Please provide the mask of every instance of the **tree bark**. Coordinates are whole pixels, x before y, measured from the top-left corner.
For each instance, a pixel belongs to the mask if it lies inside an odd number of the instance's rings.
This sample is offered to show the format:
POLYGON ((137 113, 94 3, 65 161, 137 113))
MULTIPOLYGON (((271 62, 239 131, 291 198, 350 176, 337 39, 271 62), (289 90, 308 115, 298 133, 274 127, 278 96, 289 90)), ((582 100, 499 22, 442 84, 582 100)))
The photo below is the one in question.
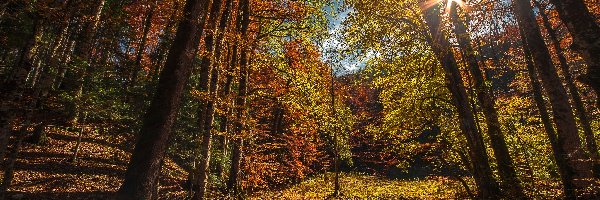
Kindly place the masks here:
POLYGON ((494 178, 492 172, 488 159, 484 142, 482 137, 477 131, 476 123, 472 112, 469 108, 469 102, 463 81, 455 59, 454 59, 449 42, 441 32, 440 19, 440 5, 435 5, 431 8, 423 11, 431 36, 427 38, 432 47, 433 52, 437 55, 445 72, 447 86, 452 95, 454 104, 459 115, 460 127, 464 136, 466 137, 469 148, 469 154, 473 167, 473 173, 478 191, 478 197, 484 199, 492 199, 499 198, 501 195, 498 184, 494 178))
POLYGON ((34 96, 38 98, 45 97, 52 87, 56 78, 57 77, 50 72, 55 69, 58 64, 59 60, 58 52, 62 44, 66 46, 65 38, 67 38, 68 30, 69 27, 68 18, 65 23, 61 24, 61 30, 58 35, 54 41, 48 54, 46 59, 46 63, 44 66, 45 70, 40 79, 40 84, 35 88, 35 92, 34 96))
POLYGON ((0 88, 0 96, 1 100, 0 105, 0 160, 4 159, 5 154, 9 138, 12 131, 12 124, 17 112, 17 108, 21 107, 23 93, 25 92, 27 76, 32 69, 32 59, 39 45, 43 33, 41 27, 42 25, 40 19, 35 18, 32 33, 30 37, 24 45, 22 52, 17 61, 14 70, 8 79, 4 82, 0 88))
POLYGON ((230 174, 227 185, 227 190, 231 192, 235 195, 239 194, 239 189, 238 182, 241 166, 243 150, 243 145, 244 141, 242 132, 243 128, 243 118, 246 105, 246 99, 248 83, 248 73, 249 61, 248 54, 250 50, 249 45, 248 29, 250 22, 250 14, 251 10, 250 5, 250 0, 241 0, 239 6, 241 17, 241 32, 243 41, 246 44, 241 44, 240 61, 240 66, 238 91, 238 95, 235 102, 236 108, 236 119, 233 132, 237 137, 233 145, 232 159, 231 163, 230 174))
POLYGON ((22 142, 27 128, 26 126, 19 131, 19 135, 16 136, 17 141, 16 142, 13 146, 13 148, 8 159, 7 160, 6 164, 3 178, 2 183, 2 185, 0 185, 0 199, 6 199, 6 194, 8 189, 11 185, 14 177, 14 168, 17 158, 19 152, 22 146, 22 142))
POLYGON ((198 111, 198 122, 201 138, 197 138, 196 140, 199 146, 194 156, 195 168, 191 173, 195 176, 188 176, 194 180, 192 180, 194 193, 192 199, 203 199, 206 191, 206 187, 208 179, 208 170, 210 159, 210 149, 212 145, 212 133, 209 131, 212 130, 212 124, 214 113, 213 107, 210 105, 211 87, 212 76, 214 67, 214 52, 217 28, 217 24, 220 17, 221 11, 222 0, 217 0, 212 3, 209 17, 211 20, 207 25, 206 35, 204 39, 205 49, 202 53, 202 57, 200 65, 200 82, 197 89, 203 94, 204 99, 200 100, 200 103, 198 111), (199 162, 195 160, 199 158, 199 162))
MULTIPOLYGON (((206 64, 211 71, 210 82, 210 87, 208 90, 209 96, 205 103, 204 114, 199 116, 200 120, 200 123, 205 123, 200 127, 203 127, 203 135, 199 166, 196 170, 198 181, 196 190, 193 199, 204 199, 208 182, 209 168, 211 155, 212 137, 212 133, 215 109, 215 101, 217 98, 220 67, 220 54, 223 47, 222 43, 224 36, 224 32, 228 24, 232 8, 231 8, 233 0, 227 0, 225 9, 221 14, 221 18, 214 18, 220 20, 219 26, 212 29, 213 33, 207 32, 207 37, 211 37, 216 40, 210 47, 207 39, 207 54, 206 64)), ((213 7, 216 11, 210 15, 216 17, 219 13, 222 1, 218 1, 221 3, 214 3, 213 7)), ((205 63, 203 58, 203 67, 205 63)))
MULTIPOLYGON (((55 77, 54 83, 52 86, 54 91, 55 90, 59 89, 64 85, 62 85, 67 71, 67 67, 64 66, 64 64, 60 67, 59 67, 57 75, 55 77)), ((75 41, 71 41, 70 43, 66 45, 65 50, 64 48, 63 53, 62 60, 61 58, 62 63, 68 63, 70 62, 72 58, 71 56, 71 52, 73 52, 75 44, 75 41)))
POLYGON ((133 87, 137 84, 138 74, 142 69, 142 59, 144 51, 145 51, 148 37, 148 34, 152 25, 152 20, 155 10, 156 6, 156 2, 152 2, 150 7, 144 19, 143 32, 141 40, 137 50, 135 67, 131 75, 130 85, 129 83, 128 87, 133 87))
POLYGON ((96 6, 93 11, 93 15, 91 15, 91 20, 85 25, 85 29, 75 48, 74 52, 75 60, 82 64, 76 73, 75 85, 76 87, 72 92, 73 101, 67 106, 69 110, 69 117, 68 121, 72 124, 76 124, 81 110, 80 105, 82 104, 81 99, 83 92, 84 82, 90 67, 90 57, 92 54, 92 49, 94 41, 94 36, 98 27, 103 9, 106 0, 98 0, 96 6))
MULTIPOLYGON (((229 126, 230 122, 229 118, 232 113, 232 108, 230 108, 235 106, 234 102, 229 101, 229 96, 231 92, 231 87, 233 80, 232 74, 236 67, 237 59, 237 44, 234 44, 232 52, 231 50, 231 55, 227 57, 227 59, 231 58, 225 77, 225 82, 223 88, 223 99, 227 100, 231 105, 226 105, 225 114, 221 116, 221 121, 220 132, 225 135, 220 135, 218 139, 219 141, 221 150, 223 158, 227 157, 228 138, 229 132, 229 126)), ((224 177, 225 171, 224 167, 225 162, 221 162, 217 167, 217 173, 221 176, 219 177, 224 177)))
POLYGON ((492 148, 496 159, 500 176, 502 179, 503 187, 507 188, 510 197, 521 199, 527 198, 523 191, 520 180, 519 180, 515 169, 513 160, 510 155, 501 127, 498 117, 498 113, 495 107, 495 100, 492 94, 492 88, 487 86, 482 72, 477 61, 474 50, 471 45, 471 39, 467 32, 467 28, 458 15, 456 1, 451 6, 451 15, 453 19, 454 29, 459 46, 465 53, 466 63, 474 82, 476 95, 485 117, 492 148))
POLYGON ((542 18, 543 24, 548 33, 549 37, 560 63, 560 68, 563 72, 564 79, 571 95, 571 98, 575 107, 575 111, 583 129, 588 153, 593 161, 593 169, 596 177, 600 176, 600 155, 598 152, 598 148, 592 128, 583 102, 579 90, 575 84, 570 71, 568 63, 560 44, 558 37, 549 20, 543 8, 538 0, 533 1, 540 11, 539 13, 542 18))
POLYGON ((167 60, 163 70, 162 70, 155 95, 148 110, 140 132, 140 136, 138 140, 127 169, 124 181, 116 195, 115 199, 152 199, 152 192, 156 186, 156 178, 160 172, 161 166, 171 133, 171 129, 178 112, 182 93, 191 73, 191 67, 199 46, 201 26, 206 17, 206 10, 211 0, 187 0, 185 5, 183 18, 181 20, 173 43, 171 46, 167 60))
POLYGON ((81 129, 79 132, 76 144, 73 150, 72 156, 70 161, 74 163, 77 162, 77 157, 79 152, 83 137, 84 132, 86 131, 86 127, 84 126, 85 122, 86 115, 85 117, 85 114, 83 118, 83 122, 81 128, 81 129))
POLYGON ((564 171, 567 178, 568 186, 574 186, 565 188, 565 196, 570 199, 582 195, 584 189, 593 185, 593 176, 589 159, 584 150, 581 146, 581 142, 577 130, 577 128, 566 91, 563 86, 552 62, 550 54, 545 44, 538 25, 535 19, 529 0, 517 0, 513 2, 518 23, 524 33, 524 38, 528 46, 531 51, 535 66, 539 71, 542 82, 550 100, 557 130, 557 142, 562 154, 558 155, 566 158, 566 165, 568 168, 564 171))
MULTIPOLYGON (((228 54, 226 59, 230 59, 228 63, 226 63, 228 67, 225 76, 225 82, 223 88, 223 98, 232 104, 226 104, 226 113, 222 116, 222 120, 220 132, 226 134, 218 138, 221 144, 221 149, 224 158, 227 157, 227 152, 228 148, 230 127, 231 122, 230 118, 233 114, 233 108, 236 106, 235 101, 230 101, 230 96, 234 79, 233 75, 239 64, 239 55, 238 51, 239 45, 239 41, 235 40, 228 50, 228 54)), ((235 24, 232 31, 237 31, 241 30, 241 23, 238 19, 232 18, 233 24, 235 24)), ((218 173, 220 173, 222 177, 224 177, 225 171, 223 162, 217 168, 218 173)), ((235 2, 235 8, 239 10, 239 2, 235 2)))
POLYGON ((151 75, 153 82, 157 82, 161 68, 167 56, 166 55, 169 45, 169 41, 171 41, 172 35, 172 28, 175 24, 174 22, 177 15, 177 10, 179 7, 178 1, 174 1, 172 11, 170 15, 169 20, 160 37, 161 39, 154 53, 153 58, 154 63, 153 64, 153 70, 151 75))
MULTIPOLYGON (((340 189, 339 174, 340 176, 339 167, 339 159, 338 138, 338 130, 334 129, 333 128, 334 134, 334 171, 335 175, 334 180, 334 191, 333 196, 337 198, 340 194, 340 189)), ((331 111, 332 117, 336 122, 337 120, 337 115, 335 107, 335 75, 334 70, 332 65, 331 70, 331 82, 330 89, 331 107, 331 111)))
POLYGON ((571 182, 568 181, 570 178, 566 172, 568 168, 566 158, 559 155, 563 155, 565 154, 559 146, 557 137, 556 132, 550 119, 549 115, 544 99, 540 82, 539 82, 537 74, 528 45, 524 38, 524 34, 522 28, 520 28, 521 35, 527 68, 528 74, 532 87, 533 98, 539 111, 540 117, 546 133, 549 139, 550 144, 552 149, 554 153, 554 158, 558 168, 561 178, 562 184, 564 188, 572 188, 571 182))
POLYGON ((560 19, 563 21, 573 38, 573 48, 581 54, 588 66, 587 76, 584 79, 586 83, 592 87, 596 93, 597 97, 597 102, 600 106, 600 26, 591 13, 583 0, 550 0, 551 3, 555 5, 557 11, 560 19))

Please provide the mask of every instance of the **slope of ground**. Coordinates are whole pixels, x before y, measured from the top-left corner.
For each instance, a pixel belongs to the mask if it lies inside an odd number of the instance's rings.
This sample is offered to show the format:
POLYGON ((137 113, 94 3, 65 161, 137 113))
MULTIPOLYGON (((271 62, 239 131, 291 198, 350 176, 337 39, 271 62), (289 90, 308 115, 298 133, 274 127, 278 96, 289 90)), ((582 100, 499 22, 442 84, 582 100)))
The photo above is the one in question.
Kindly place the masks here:
MULTIPOLYGON (((24 143, 16 161, 14 181, 9 189, 8 197, 14 199, 106 199, 113 195, 120 185, 126 169, 132 145, 123 143, 132 139, 106 132, 88 124, 82 135, 81 143, 76 162, 72 162, 73 152, 78 140, 78 136, 81 129, 68 129, 64 127, 53 126, 46 128, 48 139, 44 145, 35 145, 24 143)), ((177 199, 183 195, 185 190, 181 188, 186 172, 167 158, 160 181, 160 192, 161 199, 177 199)))

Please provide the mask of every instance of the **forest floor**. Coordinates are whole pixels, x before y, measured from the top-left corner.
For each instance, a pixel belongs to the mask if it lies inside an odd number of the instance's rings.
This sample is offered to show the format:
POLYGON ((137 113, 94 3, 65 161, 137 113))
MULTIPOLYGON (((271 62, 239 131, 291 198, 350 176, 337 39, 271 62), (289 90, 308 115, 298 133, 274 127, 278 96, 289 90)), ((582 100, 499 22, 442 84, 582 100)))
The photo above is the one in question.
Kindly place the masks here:
MULTIPOLYGON (((15 166, 15 177, 8 194, 9 199, 109 199, 119 187, 122 181, 133 145, 126 141, 133 141, 130 134, 117 134, 107 131, 117 129, 113 127, 106 128, 106 124, 91 124, 87 123, 82 133, 82 127, 74 128, 69 128, 61 126, 50 126, 46 127, 47 141, 41 145, 25 143, 18 154, 15 166), (73 154, 80 132, 82 136, 76 163, 72 161, 73 154)), ((342 173, 340 178, 342 196, 338 199, 465 199, 469 197, 464 187, 458 180, 440 176, 434 176, 418 179, 393 179, 357 173, 342 173)), ((327 173, 313 176, 297 184, 278 190, 262 191, 246 196, 250 199, 330 199, 333 192, 333 174, 327 173)), ((160 179, 159 195, 161 199, 184 199, 186 192, 184 188, 187 172, 170 159, 166 159, 160 179)), ((534 184, 541 187, 540 191, 530 191, 535 199, 553 199, 561 193, 555 182, 546 185, 534 184)), ((217 190, 211 190, 208 195, 221 199, 217 190)), ((471 178, 465 178, 469 185, 473 185, 471 178)))
MULTIPOLYGON (((463 185, 458 180, 443 176, 430 176, 420 179, 389 179, 389 178, 357 173, 341 173, 340 179, 341 195, 337 198, 332 198, 334 187, 333 182, 334 174, 330 173, 317 175, 298 184, 280 190, 264 191, 249 196, 249 199, 256 200, 279 199, 471 199, 463 185)), ((524 191, 529 198, 534 199, 562 199, 562 194, 558 181, 539 180, 534 182, 523 182, 531 189, 524 191)), ((463 177, 463 179, 469 186, 471 191, 474 192, 474 182, 472 178, 463 177)))
MULTIPOLYGON (((340 177, 341 193, 338 199, 467 199, 469 198, 464 188, 458 181, 452 180, 445 177, 428 177, 424 179, 401 180, 397 180, 357 173, 342 173, 340 177)), ((331 196, 334 190, 333 182, 334 174, 332 173, 318 175, 288 188, 277 191, 266 191, 251 195, 249 199, 336 199, 331 196)))
MULTIPOLYGON (((71 129, 59 126, 51 126, 46 129, 47 135, 47 141, 42 145, 36 145, 25 143, 18 155, 15 167, 15 177, 8 196, 11 199, 109 199, 119 187, 126 169, 132 145, 123 142, 131 139, 105 132, 92 124, 88 124, 82 133, 81 128, 71 129), (73 152, 81 131, 82 139, 76 162, 72 162, 73 152)), ((430 177, 420 180, 395 180, 358 173, 342 173, 341 177, 342 193, 341 199, 442 199, 467 198, 465 190, 459 182, 445 177, 430 177)), ((329 173, 314 176, 300 183, 281 190, 264 191, 249 195, 249 199, 328 199, 333 191, 332 179, 334 174, 329 173)), ((186 171, 167 158, 160 181, 160 199, 182 199, 185 195, 184 183, 186 179, 186 171)))
MULTIPOLYGON (((107 133, 94 127, 102 127, 88 124, 82 133, 81 143, 76 162, 71 161, 81 128, 73 129, 57 126, 46 127, 47 141, 42 145, 24 144, 19 153, 15 165, 15 176, 8 195, 9 199, 108 199, 119 188, 126 169, 132 145, 123 143, 130 140, 122 136, 107 133)), ((182 197, 185 192, 182 186, 186 176, 185 171, 167 158, 160 180, 160 188, 159 193, 161 197, 169 197, 173 198, 182 197)))

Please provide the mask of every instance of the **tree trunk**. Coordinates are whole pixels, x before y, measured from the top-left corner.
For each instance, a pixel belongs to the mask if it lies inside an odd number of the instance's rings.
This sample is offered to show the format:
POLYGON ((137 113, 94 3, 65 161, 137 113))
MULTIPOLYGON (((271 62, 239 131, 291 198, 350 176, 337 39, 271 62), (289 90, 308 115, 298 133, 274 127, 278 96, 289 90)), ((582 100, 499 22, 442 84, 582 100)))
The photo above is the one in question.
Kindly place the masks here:
POLYGON ((173 43, 171 46, 167 60, 163 70, 162 70, 155 95, 148 110, 139 135, 140 135, 127 169, 124 181, 116 195, 116 199, 152 199, 152 192, 156 186, 156 178, 160 172, 162 162, 171 132, 172 125, 176 119, 183 91, 191 73, 192 64, 198 50, 201 26, 206 18, 206 10, 211 0, 187 0, 185 6, 183 18, 181 20, 173 43))
POLYGON ((34 130, 31 136, 27 138, 27 142, 33 144, 44 144, 46 143, 48 139, 46 134, 45 129, 47 125, 47 120, 44 121, 35 126, 34 130))
MULTIPOLYGON (((339 174, 340 176, 339 167, 339 159, 338 138, 338 130, 334 129, 333 128, 334 134, 334 171, 335 175, 334 180, 334 191, 333 196, 337 198, 340 194, 340 189, 339 174)), ((337 120, 337 115, 335 107, 335 75, 334 70, 332 65, 331 70, 331 83, 330 87, 331 107, 331 111, 332 117, 336 122, 337 120)))
POLYGON ((441 32, 440 19, 440 5, 434 5, 433 7, 424 11, 425 19, 432 38, 427 38, 434 52, 438 57, 445 72, 446 80, 446 84, 453 97, 453 101, 459 116, 460 126, 462 132, 466 138, 469 149, 469 154, 473 167, 473 174, 478 190, 478 197, 484 199, 495 199, 501 196, 499 187, 493 176, 491 168, 488 159, 484 142, 482 137, 477 131, 476 123, 472 112, 469 107, 469 102, 462 78, 455 59, 454 59, 449 42, 441 32))
POLYGON ((22 143, 27 127, 25 126, 19 131, 19 135, 15 136, 17 137, 17 141, 16 142, 13 146, 13 148, 8 159, 7 160, 5 168, 4 175, 2 182, 2 185, 0 185, 0 199, 7 199, 6 194, 8 189, 11 185, 14 177, 14 169, 18 154, 22 145, 22 143))
POLYGON ((174 22, 177 15, 177 11, 180 6, 176 0, 173 4, 172 12, 169 18, 169 20, 160 37, 161 39, 154 53, 153 60, 155 61, 153 67, 153 71, 151 75, 153 82, 157 82, 159 75, 160 70, 161 72, 161 67, 164 63, 165 58, 168 56, 164 55, 167 53, 168 47, 172 37, 172 28, 175 24, 174 22))
POLYGON ((573 38, 573 48, 581 54, 588 66, 587 76, 584 78, 585 82, 593 88, 597 96, 597 102, 600 106, 600 26, 591 13, 583 0, 550 0, 551 3, 555 5, 557 11, 560 19, 563 21, 573 38))
POLYGON ((561 180, 564 188, 571 188, 573 187, 568 180, 571 178, 567 176, 566 170, 568 169, 566 158, 559 155, 564 155, 564 153, 559 146, 557 137, 556 132, 553 126, 548 113, 543 96, 541 85, 538 79, 537 73, 534 66, 530 50, 525 40, 522 28, 520 28, 523 46, 529 79, 530 79, 532 86, 533 98, 539 111, 540 117, 546 133, 548 136, 550 144, 554 153, 554 158, 561 176, 561 180))
POLYGON ((600 155, 598 152, 598 147, 595 138, 585 107, 578 89, 574 82, 573 78, 572 78, 568 63, 563 51, 560 45, 558 37, 549 20, 543 8, 539 2, 539 0, 534 0, 535 4, 541 12, 538 12, 542 18, 543 24, 549 35, 553 46, 559 59, 560 64, 560 68, 563 72, 564 79, 571 95, 577 116, 579 119, 584 132, 587 150, 589 153, 590 157, 593 161, 593 169, 596 177, 600 176, 600 155))
MULTIPOLYGON (((208 182, 209 168, 211 155, 212 137, 212 132, 215 109, 215 101, 217 98, 220 67, 220 54, 223 47, 222 43, 227 25, 229 21, 229 17, 231 12, 232 0, 228 0, 226 3, 226 9, 221 14, 221 18, 214 18, 220 20, 219 26, 212 29, 213 33, 207 32, 207 55, 206 64, 211 71, 210 81, 209 96, 205 103, 204 114, 199 116, 201 123, 205 123, 200 127, 203 127, 203 136, 201 150, 199 167, 196 170, 198 181, 196 190, 193 199, 204 199, 208 182), (208 36, 216 40, 214 43, 208 40, 208 36)), ((218 3, 213 3, 213 9, 217 12, 211 12, 211 16, 217 16, 219 13, 222 1, 218 3)), ((202 65, 205 65, 204 58, 202 65)), ((209 24, 209 26, 213 26, 213 24, 209 24)))
POLYGON ((42 65, 42 61, 41 57, 43 57, 43 55, 48 53, 46 48, 42 49, 44 50, 39 50, 36 54, 35 59, 33 59, 33 68, 30 72, 27 79, 26 87, 31 88, 35 88, 36 85, 40 75, 44 70, 42 65))
POLYGON ((64 63, 69 63, 71 60, 71 53, 73 50, 75 45, 75 41, 71 41, 66 47, 63 52, 63 55, 61 60, 63 64, 59 68, 53 84, 52 86, 54 91, 55 90, 60 89, 62 86, 67 70, 67 68, 64 63))
POLYGON ((128 87, 133 87, 137 84, 138 74, 142 69, 142 59, 144 51, 145 51, 149 32, 152 24, 152 20, 155 10, 156 4, 154 1, 153 4, 152 2, 149 10, 148 10, 144 20, 143 31, 143 33, 140 44, 138 46, 136 57, 136 61, 134 69, 131 75, 130 85, 129 83, 128 87))
POLYGON ((233 132, 237 138, 234 143, 233 146, 232 158, 230 171, 230 175, 227 186, 227 191, 232 191, 234 195, 239 194, 238 180, 241 169, 241 165, 243 150, 243 136, 242 132, 243 128, 243 118, 246 105, 246 99, 248 83, 248 75, 249 59, 248 54, 250 50, 249 45, 248 29, 250 22, 250 17, 251 7, 250 0, 241 0, 239 4, 239 13, 241 17, 240 21, 241 25, 240 31, 242 35, 242 39, 245 44, 242 44, 240 55, 240 66, 238 91, 238 95, 235 102, 236 108, 236 119, 233 132))
POLYGON ((214 65, 214 52, 217 28, 217 24, 220 17, 221 5, 223 1, 219 0, 220 1, 214 1, 211 7, 209 18, 212 20, 207 25, 206 35, 204 39, 205 45, 205 52, 202 53, 202 59, 200 65, 200 81, 198 89, 206 99, 201 99, 198 111, 198 123, 202 138, 195 138, 199 146, 194 156, 194 160, 199 159, 198 163, 194 163, 196 167, 191 173, 194 173, 194 176, 187 176, 193 179, 191 183, 193 183, 192 188, 194 192, 192 199, 203 199, 208 179, 208 170, 210 159, 210 149, 212 145, 212 133, 209 131, 212 130, 212 124, 214 112, 214 108, 210 104, 210 97, 213 91, 210 90, 214 65))
POLYGON ((16 114, 17 110, 20 106, 22 97, 25 90, 25 85, 27 76, 32 69, 32 65, 31 61, 39 45, 43 33, 41 27, 42 25, 40 19, 35 18, 34 23, 33 30, 30 37, 24 45, 22 52, 16 63, 16 65, 10 77, 4 82, 0 88, 0 146, 0 161, 4 158, 8 142, 12 128, 12 122, 16 114))
POLYGON ((453 19, 454 29, 460 48, 466 53, 464 55, 467 62, 467 66, 473 79, 475 86, 476 95, 482 109, 485 117, 492 148, 497 162, 499 172, 502 179, 503 187, 507 188, 510 197, 521 199, 526 199, 520 180, 519 180, 515 169, 513 160, 510 155, 504 136, 501 129, 501 125, 498 118, 498 113, 495 107, 495 99, 491 93, 493 89, 486 85, 483 74, 478 64, 475 54, 475 52, 471 45, 471 41, 465 25, 458 15, 457 9, 457 5, 454 1, 451 8, 451 15, 453 19))
MULTIPOLYGON (((235 106, 234 102, 229 102, 233 105, 226 105, 226 114, 220 117, 222 118, 220 129, 219 131, 224 134, 218 138, 220 145, 223 158, 225 158, 227 154, 228 138, 229 126, 230 122, 229 117, 232 113, 232 108, 230 108, 235 106)), ((223 99, 229 100, 229 96, 231 92, 231 87, 233 80, 232 74, 236 67, 237 59, 237 44, 235 44, 232 51, 230 56, 228 56, 228 59, 231 58, 226 74, 226 78, 223 89, 223 99)), ((221 162, 217 167, 217 173, 221 176, 219 177, 224 177, 225 172, 224 167, 225 162, 221 162)))
POLYGON ((75 87, 71 94, 73 99, 68 106, 69 112, 69 117, 68 121, 72 124, 76 124, 80 113, 81 108, 80 107, 82 103, 81 98, 83 94, 83 90, 85 79, 91 66, 89 57, 92 55, 92 49, 94 41, 94 36, 98 27, 103 9, 106 0, 98 0, 96 6, 93 11, 93 15, 91 15, 91 20, 85 25, 85 29, 78 43, 75 48, 74 52, 75 60, 82 64, 76 73, 75 87))
POLYGON ((568 186, 574 186, 565 188, 565 196, 570 199, 581 195, 582 190, 592 185, 593 176, 589 159, 581 145, 574 117, 569 102, 568 96, 552 63, 551 57, 540 32, 540 29, 535 19, 529 0, 517 0, 513 2, 515 8, 515 12, 518 22, 524 33, 524 38, 528 46, 531 51, 535 66, 539 71, 542 82, 550 100, 557 130, 557 141, 559 147, 564 154, 558 155, 567 159, 565 174, 563 176, 567 177, 568 186))
POLYGON ((72 156, 70 161, 74 163, 78 161, 77 160, 78 152, 79 152, 82 141, 83 135, 86 130, 86 127, 84 126, 86 117, 87 114, 84 114, 81 126, 81 130, 79 132, 76 144, 73 150, 72 156))
POLYGON ((214 108, 217 90, 218 90, 218 83, 219 69, 216 65, 212 70, 211 81, 210 96, 208 101, 206 105, 206 115, 204 121, 204 128, 203 142, 201 150, 201 158, 199 166, 197 169, 197 172, 199 180, 199 184, 193 199, 204 199, 204 194, 205 196, 208 181, 209 169, 211 154, 210 150, 212 145, 212 133, 211 133, 213 126, 212 126, 214 119, 214 108))
POLYGON ((69 29, 70 25, 72 4, 73 0, 67 0, 62 3, 62 9, 63 13, 60 25, 59 31, 54 41, 50 47, 49 51, 45 59, 44 70, 41 76, 39 83, 37 87, 35 87, 33 97, 38 99, 38 104, 40 104, 35 107, 40 107, 42 103, 51 89, 56 79, 57 67, 59 62, 59 58, 58 53, 61 48, 68 46, 66 41, 68 37, 69 29))
POLYGON ((238 183, 241 170, 241 162, 243 154, 243 146, 244 141, 241 137, 234 140, 232 149, 231 166, 229 172, 229 176, 227 184, 227 191, 232 192, 234 196, 238 195, 240 191, 239 192, 240 189, 238 183))

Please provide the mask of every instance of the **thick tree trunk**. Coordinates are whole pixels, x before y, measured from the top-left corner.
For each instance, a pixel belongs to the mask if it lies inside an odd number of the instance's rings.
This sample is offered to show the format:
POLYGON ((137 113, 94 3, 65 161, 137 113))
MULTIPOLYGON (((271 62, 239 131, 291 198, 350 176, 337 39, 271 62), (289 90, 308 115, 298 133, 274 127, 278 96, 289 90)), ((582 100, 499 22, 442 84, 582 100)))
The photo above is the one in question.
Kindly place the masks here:
POLYGON ((244 141, 242 138, 238 138, 234 140, 232 150, 231 164, 229 172, 229 176, 227 184, 227 191, 231 192, 234 196, 239 194, 240 190, 238 183, 241 170, 241 164, 243 153, 243 149, 244 141))
POLYGON ((539 111, 540 117, 546 133, 549 139, 550 144, 554 153, 554 158, 561 176, 562 184, 564 188, 572 188, 571 182, 566 180, 571 179, 566 171, 568 168, 567 162, 565 157, 561 156, 565 154, 559 146, 557 137, 556 132, 551 121, 544 99, 541 85, 538 79, 537 73, 534 66, 530 50, 525 40, 522 28, 520 29, 527 68, 528 74, 532 87, 533 98, 539 111))
POLYGON ((51 90, 55 80, 56 80, 56 76, 51 73, 51 71, 56 70, 56 66, 58 65, 59 59, 57 55, 61 45, 68 45, 64 41, 67 36, 68 32, 69 23, 63 23, 61 30, 59 34, 53 43, 49 52, 46 59, 45 70, 40 79, 40 84, 36 87, 34 96, 38 98, 45 97, 47 93, 51 90))
POLYGON ((181 20, 173 43, 171 46, 165 66, 161 73, 156 93, 147 112, 140 132, 140 136, 133 153, 127 169, 124 181, 116 195, 116 199, 152 199, 152 192, 156 186, 156 178, 160 172, 162 162, 171 132, 172 125, 176 119, 183 91, 191 73, 192 64, 197 52, 199 44, 201 26, 206 17, 206 10, 211 0, 187 0, 185 6, 183 18, 181 20))
POLYGON ((430 43, 434 52, 438 57, 445 72, 447 86, 452 95, 454 104, 459 116, 460 126, 462 132, 466 138, 469 149, 469 154, 473 167, 473 174, 478 190, 478 197, 484 199, 495 199, 501 196, 498 184, 494 178, 488 159, 484 142, 482 136, 477 131, 476 123, 472 112, 469 107, 469 102, 462 78, 455 59, 454 59, 449 42, 441 32, 440 19, 440 5, 436 5, 429 9, 423 11, 431 36, 428 40, 430 43))
POLYGON ((563 21, 573 38, 573 46, 583 57, 588 66, 587 76, 584 78, 585 82, 591 86, 596 92, 598 105, 600 105, 600 26, 590 12, 583 0, 550 0, 551 3, 554 4, 561 20, 563 21))
POLYGON ((164 54, 166 54, 168 49, 169 43, 172 39, 172 28, 175 24, 174 22, 177 15, 177 10, 179 7, 177 0, 173 4, 172 12, 169 18, 169 20, 161 35, 161 39, 159 44, 154 53, 153 58, 154 63, 152 67, 154 68, 151 75, 153 82, 157 82, 162 65, 164 65, 164 60, 168 57, 164 54))
POLYGON ((535 19, 529 0, 517 0, 513 2, 515 8, 515 12, 518 22, 524 33, 524 37, 532 54, 535 66, 539 71, 542 82, 550 100, 557 130, 557 140, 559 147, 564 154, 558 155, 566 158, 568 167, 565 171, 568 184, 574 186, 571 188, 565 188, 565 195, 570 199, 581 195, 582 190, 592 185, 593 174, 590 161, 584 150, 581 146, 581 142, 578 133, 576 124, 566 91, 563 86, 554 66, 552 62, 550 54, 545 44, 538 25, 535 19))
POLYGON ((565 81, 571 95, 577 116, 579 119, 584 132, 587 150, 591 158, 594 162, 593 167, 594 172, 597 178, 600 173, 600 156, 594 134, 583 102, 579 90, 575 84, 571 74, 567 60, 560 45, 558 37, 549 20, 543 8, 538 0, 533 1, 541 12, 538 12, 542 18, 543 24, 549 35, 552 45, 555 50, 560 63, 560 69, 562 70, 565 81))
POLYGON ((35 88, 35 87, 40 76, 43 72, 44 71, 44 67, 42 65, 42 61, 41 57, 43 57, 43 55, 48 53, 46 48, 44 48, 37 52, 36 51, 36 55, 33 60, 33 68, 30 72, 27 79, 26 87, 31 88, 35 88))
POLYGON ((31 136, 27 138, 27 142, 33 144, 44 144, 46 143, 48 138, 47 137, 45 130, 45 129, 47 125, 47 121, 44 121, 35 126, 34 130, 31 136))
POLYGON ((498 113, 495 107, 495 99, 491 93, 492 89, 486 85, 483 74, 478 64, 475 54, 475 52, 471 45, 471 41, 465 25, 458 15, 457 8, 457 4, 453 2, 451 13, 453 19, 454 29, 460 47, 465 53, 464 55, 467 62, 466 63, 474 82, 475 86, 476 95, 485 117, 489 136, 491 141, 491 145, 497 162, 499 172, 502 179, 503 187, 507 188, 510 197, 521 199, 526 199, 520 180, 519 180, 515 169, 513 160, 510 155, 504 136, 501 129, 501 125, 498 118, 498 113))
POLYGON ((201 154, 199 166, 197 169, 197 172, 199 180, 199 184, 193 199, 203 199, 206 192, 208 181, 210 158, 211 158, 212 134, 211 132, 213 127, 214 115, 214 108, 217 90, 218 90, 218 83, 219 69, 216 65, 212 70, 211 85, 210 90, 211 90, 209 99, 206 105, 206 115, 204 119, 204 128, 203 143, 201 149, 201 154))
MULTIPOLYGON (((224 14, 221 19, 220 26, 223 29, 219 31, 217 38, 217 45, 215 51, 216 65, 221 66, 223 70, 227 69, 228 74, 232 67, 227 67, 230 55, 226 53, 224 59, 222 56, 223 50, 228 50, 224 48, 230 47, 231 45, 223 44, 225 35, 225 33, 229 31, 233 28, 235 31, 235 27, 230 27, 228 25, 230 21, 231 12, 234 6, 234 1, 232 0, 228 0, 225 9, 224 13, 230 13, 226 15, 224 14)), ((220 148, 220 152, 223 158, 226 154, 227 146, 227 140, 226 135, 219 135, 217 138, 218 144, 220 148)), ((218 117, 221 119, 220 124, 219 131, 223 134, 227 133, 228 125, 228 119, 227 113, 218 117)), ((231 88, 231 81, 226 74, 226 79, 223 87, 223 94, 222 94, 225 98, 229 95, 231 88)), ((223 162, 220 162, 216 167, 217 174, 221 177, 224 175, 223 170, 223 162)), ((226 112, 228 113, 230 109, 226 108, 226 112)), ((218 92, 215 97, 219 96, 218 92)), ((235 7, 237 7, 236 3, 235 7)))
POLYGON ((32 33, 30 37, 24 45, 22 52, 16 63, 14 70, 8 79, 4 82, 0 88, 0 157, 0 161, 4 158, 8 142, 12 128, 12 122, 16 114, 17 110, 20 106, 22 97, 25 90, 25 85, 28 73, 32 70, 32 65, 31 61, 39 45, 43 33, 41 27, 41 23, 40 19, 35 19, 32 33))

